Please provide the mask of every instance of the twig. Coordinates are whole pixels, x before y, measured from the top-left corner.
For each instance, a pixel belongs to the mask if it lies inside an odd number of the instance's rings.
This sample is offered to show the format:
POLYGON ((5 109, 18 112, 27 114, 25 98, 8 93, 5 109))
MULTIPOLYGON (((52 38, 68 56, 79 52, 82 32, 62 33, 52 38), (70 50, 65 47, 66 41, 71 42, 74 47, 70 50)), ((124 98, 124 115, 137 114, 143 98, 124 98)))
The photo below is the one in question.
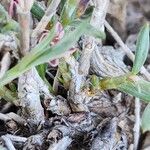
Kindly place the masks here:
MULTIPOLYGON (((109 7, 110 0, 93 0, 95 6, 91 19, 90 23, 96 28, 102 31, 104 31, 104 24, 106 15, 108 10, 108 5, 109 7)), ((102 40, 100 39, 95 39, 94 42, 95 40, 94 44, 95 42, 95 47, 92 54, 91 61, 91 65, 93 68, 97 68, 99 67, 97 62, 96 64, 95 62, 95 58, 99 59, 97 57, 97 51, 96 53, 97 47, 97 41, 101 46, 102 44, 102 40)), ((99 54, 99 51, 98 52, 99 54)))
MULTIPOLYGON (((116 32, 110 25, 106 20, 105 22, 105 26, 109 32, 110 32, 113 37, 118 43, 122 48, 123 50, 132 61, 134 61, 135 56, 134 55, 131 51, 127 46, 128 45, 125 45, 121 38, 119 36, 116 32)), ((141 74, 143 74, 150 82, 150 73, 144 68, 146 67, 142 67, 141 70, 141 74)))
POLYGON ((9 68, 11 62, 10 57, 10 53, 8 52, 6 52, 3 57, 1 63, 0 76, 1 79, 5 73, 9 68))
POLYGON ((61 0, 53 0, 50 4, 41 20, 38 24, 36 28, 34 29, 32 33, 32 37, 36 39, 39 34, 41 34, 41 33, 46 27, 49 22, 54 14, 56 13, 56 10, 61 0))
POLYGON ((95 7, 92 15, 91 22, 90 20, 91 25, 92 25, 96 28, 102 30, 104 30, 104 23, 105 19, 109 4, 110 0, 93 0, 95 7))
POLYGON ((57 149, 62 150, 67 150, 67 147, 71 144, 72 140, 69 136, 65 136, 67 137, 63 137, 61 140, 60 139, 58 143, 55 143, 51 145, 48 149, 49 150, 59 150, 57 149))
POLYGON ((33 149, 31 150, 38 149, 42 149, 42 146, 44 142, 46 139, 47 133, 48 135, 48 130, 43 130, 43 131, 37 134, 31 136, 27 138, 27 139, 24 145, 23 150, 24 150, 33 149))
POLYGON ((83 100, 86 95, 85 93, 81 91, 82 87, 83 86, 85 82, 85 78, 84 74, 79 74, 79 64, 75 59, 75 58, 70 56, 68 57, 69 58, 65 57, 66 62, 68 63, 70 67, 70 71, 72 75, 69 88, 69 92, 68 97, 71 108, 73 112, 75 112, 88 111, 87 105, 86 107, 83 103, 83 100))
POLYGON ((1 136, 4 141, 5 141, 5 145, 7 146, 8 150, 16 150, 12 142, 7 136, 3 135, 4 136, 1 136))
POLYGON ((18 0, 18 2, 19 6, 18 4, 19 9, 22 9, 23 12, 26 12, 30 11, 35 0, 18 0))
POLYGON ((81 75, 87 76, 89 72, 90 64, 91 55, 95 47, 95 43, 93 37, 85 37, 83 43, 83 48, 81 57, 79 61, 79 74, 83 74, 81 75))
POLYGON ((27 141, 27 138, 14 135, 8 134, 4 135, 7 137, 12 141, 19 142, 23 142, 23 143, 27 141))
POLYGON ((135 98, 135 123, 133 131, 134 129, 134 150, 137 150, 138 148, 139 143, 140 131, 140 108, 141 110, 140 99, 139 98, 135 98))
POLYGON ((24 1, 19 1, 19 4, 17 5, 18 15, 18 19, 20 26, 20 30, 21 36, 20 34, 21 48, 21 53, 23 56, 29 51, 30 45, 30 10, 32 5, 34 1, 35 0, 28 1, 30 0, 22 0, 24 1))
POLYGON ((5 122, 9 120, 11 120, 11 118, 5 114, 1 113, 0 114, 0 120, 3 120, 5 122))
POLYGON ((32 68, 32 69, 25 73, 21 76, 19 77, 18 84, 18 96, 20 100, 20 104, 22 107, 22 114, 24 119, 26 119, 32 124, 38 126, 40 122, 44 121, 44 111, 41 104, 40 97, 39 89, 38 84, 39 84, 36 79, 37 73, 36 69, 34 68, 32 68))
POLYGON ((18 123, 22 125, 25 125, 26 124, 26 120, 23 119, 23 118, 16 114, 12 112, 6 114, 0 113, 0 120, 6 121, 5 122, 9 120, 13 120, 18 123))
POLYGON ((18 115, 12 112, 5 114, 16 122, 20 124, 21 125, 26 125, 26 120, 21 117, 18 115))
MULTIPOLYGON (((37 126, 40 122, 44 121, 44 111, 41 105, 40 96, 40 92, 45 93, 43 94, 47 97, 50 97, 49 90, 48 92, 48 87, 46 87, 43 81, 39 76, 36 69, 34 68, 33 68, 21 76, 20 75, 18 82, 18 96, 20 100, 20 104, 22 107, 22 114, 25 119, 29 119, 27 120, 32 124, 37 126)), ((21 27, 21 51, 22 55, 26 55, 29 50, 30 50, 30 10, 34 1, 35 0, 25 0, 23 1, 19 1, 19 4, 17 8, 18 9, 19 23, 21 27)), ((31 43, 32 46, 34 44, 32 43, 31 43)))
MULTIPOLYGON (((140 112, 141 108, 140 99, 136 97, 135 100, 135 123, 133 131, 134 131, 134 150, 137 150, 139 145, 140 131, 140 112)), ((139 92, 141 92, 141 89, 139 85, 137 83, 138 91, 139 92)))
POLYGON ((56 95, 58 91, 59 81, 60 80, 58 80, 61 74, 60 73, 59 69, 58 67, 56 74, 54 78, 53 85, 53 90, 56 95))

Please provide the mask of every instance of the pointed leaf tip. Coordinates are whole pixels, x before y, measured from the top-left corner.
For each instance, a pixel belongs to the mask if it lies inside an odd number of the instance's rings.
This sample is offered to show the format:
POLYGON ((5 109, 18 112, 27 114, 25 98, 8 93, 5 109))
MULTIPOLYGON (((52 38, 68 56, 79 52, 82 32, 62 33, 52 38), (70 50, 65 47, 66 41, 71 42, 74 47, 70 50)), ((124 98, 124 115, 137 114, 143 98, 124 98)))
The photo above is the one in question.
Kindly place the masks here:
POLYGON ((148 54, 149 48, 149 29, 150 31, 149 23, 146 23, 141 29, 139 34, 138 37, 136 47, 135 59, 134 61, 132 70, 132 74, 136 75, 140 70, 146 60, 148 54))

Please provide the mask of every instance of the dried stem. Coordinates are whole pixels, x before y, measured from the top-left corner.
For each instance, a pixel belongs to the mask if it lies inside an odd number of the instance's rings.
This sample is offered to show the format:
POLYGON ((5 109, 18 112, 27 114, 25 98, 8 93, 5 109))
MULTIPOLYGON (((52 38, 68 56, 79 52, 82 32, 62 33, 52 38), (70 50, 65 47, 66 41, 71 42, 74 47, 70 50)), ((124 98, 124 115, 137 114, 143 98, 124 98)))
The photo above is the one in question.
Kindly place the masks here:
POLYGON ((23 142, 23 143, 27 141, 27 138, 14 135, 8 134, 4 135, 9 138, 11 141, 18 142, 23 142))
POLYGON ((11 120, 11 118, 5 114, 1 113, 0 114, 0 120, 6 121, 11 120))
POLYGON ((134 131, 134 150, 137 150, 138 149, 140 134, 140 113, 141 107, 140 100, 141 99, 137 98, 135 100, 135 123, 133 131, 134 131))
POLYGON ((58 67, 57 72, 54 79, 53 84, 53 90, 55 93, 56 95, 58 91, 59 81, 58 80, 60 76, 60 72, 58 67))
MULTIPOLYGON (((35 68, 33 68, 19 77, 18 84, 18 96, 20 100, 20 104, 22 107, 22 114, 25 119, 29 119, 28 120, 35 128, 40 122, 44 121, 44 113, 43 109, 41 105, 40 98, 40 91, 44 92, 43 91, 44 86, 40 84, 42 84, 43 83, 37 72, 35 68)), ((18 8, 17 6, 18 11, 19 25, 20 23, 21 31, 21 53, 22 55, 26 55, 29 52, 30 48, 30 10, 34 1, 35 0, 29 1, 30 0, 26 0, 22 1, 19 1, 18 8)))
POLYGON ((16 150, 12 142, 8 137, 4 135, 5 136, 1 136, 2 138, 5 142, 5 144, 9 150, 16 150))
POLYGON ((95 43, 93 37, 85 37, 83 44, 83 48, 81 57, 79 61, 79 74, 81 74, 85 76, 87 76, 89 72, 90 64, 91 55, 95 47, 95 43))
POLYGON ((34 149, 32 150, 37 149, 42 149, 43 142, 46 140, 46 137, 48 133, 48 130, 43 130, 43 131, 37 134, 31 136, 27 138, 27 139, 24 145, 23 150, 34 149))
MULTIPOLYGON (((109 24, 106 20, 105 22, 105 27, 107 28, 108 32, 112 33, 111 34, 117 42, 122 48, 123 50, 132 61, 134 61, 135 56, 134 55, 131 51, 127 46, 128 45, 125 45, 121 38, 119 36, 115 31, 109 24)), ((150 74, 143 66, 141 69, 141 74, 143 74, 150 82, 150 74)))
POLYGON ((104 29, 104 23, 105 19, 109 4, 110 0, 93 0, 95 6, 92 16, 90 24, 94 26, 94 27, 103 31, 104 29))
POLYGON ((72 141, 72 139, 68 136, 63 137, 61 140, 60 139, 58 143, 55 143, 51 145, 48 149, 49 150, 59 150, 57 149, 62 150, 67 150, 67 149, 71 143, 72 141))
POLYGON ((28 1, 30 0, 26 0, 22 1, 19 1, 19 3, 17 7, 18 13, 18 19, 20 26, 20 36, 21 50, 20 48, 21 52, 21 53, 23 56, 29 51, 30 47, 30 10, 34 1, 35 0, 28 1))
MULTIPOLYGON (((104 25, 105 19, 107 12, 110 1, 111 0, 93 0, 95 7, 92 15, 91 22, 90 21, 91 25, 92 25, 96 28, 102 31, 104 31, 104 25)), ((97 58, 97 42, 101 44, 102 46, 102 40, 100 39, 101 40, 97 39, 94 39, 94 41, 95 45, 96 45, 94 50, 93 51, 92 55, 91 62, 93 68, 98 68, 98 64, 96 63, 95 62, 95 58, 97 58)), ((100 53, 99 50, 98 53, 100 53)))
POLYGON ((49 22, 54 14, 55 14, 58 6, 61 0, 53 0, 50 4, 45 13, 43 17, 39 23, 38 23, 37 27, 33 30, 32 36, 35 40, 37 38, 39 34, 41 34, 46 27, 49 22))
POLYGON ((88 95, 82 89, 85 84, 86 80, 86 76, 87 76, 89 72, 90 64, 91 55, 95 46, 95 42, 93 42, 93 38, 91 37, 85 37, 83 41, 83 51, 81 56, 79 62, 78 62, 72 57, 65 58, 66 62, 70 65, 70 71, 72 75, 72 78, 70 83, 69 92, 69 97, 71 107, 74 112, 87 111, 88 111, 88 109, 86 105, 84 104, 84 100, 87 101, 84 99, 88 98, 88 95))
MULTIPOLYGON (((72 79, 70 83, 69 94, 69 98, 71 107, 74 112, 78 111, 88 111, 88 109, 85 105, 83 101, 83 99, 88 99, 88 97, 86 93, 82 91, 82 88, 86 81, 86 76, 87 76, 89 71, 90 65, 91 56, 96 44, 95 39, 92 37, 86 37, 83 41, 83 50, 79 63, 75 61, 71 58, 65 60, 69 63, 70 67, 70 70, 72 74, 72 79)), ((102 30, 104 23, 107 10, 109 4, 109 0, 94 0, 94 4, 95 6, 90 23, 95 27, 102 30)))
POLYGON ((26 125, 26 120, 19 116, 19 115, 12 112, 5 114, 16 122, 21 125, 26 125))
POLYGON ((11 62, 10 57, 10 53, 8 52, 6 52, 3 57, 1 63, 0 77, 1 79, 5 73, 9 68, 11 62))
POLYGON ((18 96, 20 100, 20 104, 22 107, 22 114, 24 118, 28 120, 31 124, 36 125, 36 126, 40 124, 39 123, 44 121, 44 113, 43 109, 41 105, 39 89, 37 81, 35 78, 37 74, 35 73, 37 72, 35 68, 32 69, 25 73, 21 76, 19 77, 18 84, 18 96))
POLYGON ((87 111, 87 107, 83 104, 83 100, 82 93, 85 97, 85 95, 82 91, 81 93, 82 87, 84 85, 85 81, 85 76, 82 74, 80 74, 78 68, 79 70, 79 63, 73 58, 75 57, 67 57, 69 58, 65 58, 66 62, 68 63, 70 67, 70 71, 72 75, 72 78, 70 82, 69 90, 69 94, 68 96, 69 102, 71 106, 72 111, 77 112, 83 111, 87 111))

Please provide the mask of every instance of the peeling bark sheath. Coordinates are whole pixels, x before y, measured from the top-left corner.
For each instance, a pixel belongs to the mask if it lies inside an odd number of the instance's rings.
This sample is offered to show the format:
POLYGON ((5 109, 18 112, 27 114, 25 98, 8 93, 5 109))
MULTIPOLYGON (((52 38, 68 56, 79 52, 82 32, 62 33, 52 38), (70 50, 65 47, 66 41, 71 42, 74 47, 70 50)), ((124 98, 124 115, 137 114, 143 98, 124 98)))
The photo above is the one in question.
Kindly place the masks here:
POLYGON ((102 126, 99 130, 97 135, 93 141, 91 146, 91 150, 98 150, 102 149, 104 150, 113 149, 113 148, 115 141, 115 135, 117 127, 117 123, 116 120, 113 119, 109 122, 107 122, 103 125, 102 126))
POLYGON ((84 84, 85 82, 85 78, 81 73, 80 75, 78 71, 79 67, 79 63, 72 57, 68 57, 70 58, 66 58, 66 62, 70 65, 70 69, 72 76, 71 83, 70 81, 69 93, 68 98, 71 108, 73 112, 86 111, 88 111, 87 108, 82 102, 85 98, 85 94, 81 95, 81 88, 84 84))
POLYGON ((66 58, 66 62, 70 65, 70 69, 72 76, 71 83, 70 81, 69 93, 68 97, 71 108, 73 112, 76 112, 89 111, 87 107, 84 102, 85 102, 88 97, 87 92, 83 90, 83 86, 84 86, 86 81, 86 77, 88 73, 90 66, 90 62, 91 52, 92 52, 94 48, 94 44, 90 42, 90 39, 88 38, 86 43, 81 57, 79 63, 72 57, 66 58))
MULTIPOLYGON (((90 37, 86 37, 85 39, 87 39, 83 42, 84 48, 83 46, 83 50, 79 63, 74 60, 70 58, 70 59, 67 58, 66 60, 69 65, 70 65, 70 69, 72 74, 72 79, 70 85, 68 98, 70 102, 71 107, 74 112, 89 111, 87 107, 84 103, 88 97, 87 93, 82 89, 85 84, 86 80, 86 77, 88 74, 90 66, 90 61, 92 53, 93 51, 93 55, 96 55, 94 51, 95 46, 97 46, 94 38, 90 37)), ((99 29, 104 30, 104 23, 107 11, 107 9, 109 4, 109 0, 94 0, 95 8, 92 15, 91 21, 91 25, 99 29)))
POLYGON ((29 71, 25 73, 20 77, 19 76, 18 85, 18 96, 20 100, 20 104, 22 107, 22 113, 23 117, 29 121, 29 122, 34 124, 37 125, 42 121, 44 121, 44 113, 43 109, 41 105, 40 99, 40 95, 38 86, 38 82, 37 81, 34 77, 36 76, 36 72, 35 68, 34 68, 29 71))
POLYGON ((104 31, 104 24, 106 15, 110 1, 111 0, 93 0, 94 6, 95 6, 92 16, 91 21, 91 25, 92 25, 96 28, 100 30, 104 31))
POLYGON ((125 135, 124 136, 124 132, 120 131, 120 134, 117 130, 117 122, 116 118, 114 118, 109 121, 108 121, 103 124, 101 124, 99 129, 96 130, 98 130, 98 134, 97 135, 92 142, 91 146, 91 150, 100 150, 103 149, 101 150, 115 149, 113 150, 120 149, 124 149, 126 150, 127 148, 127 139, 125 135), (117 136, 115 135, 118 134, 117 136))
POLYGON ((48 132, 49 131, 45 130, 44 131, 38 134, 34 135, 33 135, 29 137, 28 138, 25 143, 23 149, 23 150, 32 149, 41 149, 43 143, 45 139, 48 132))
POLYGON ((124 75, 125 73, 129 72, 128 68, 127 67, 124 63, 123 61, 125 54, 124 52, 115 49, 111 46, 106 46, 100 47, 96 45, 94 51, 95 53, 92 58, 92 62, 90 70, 92 72, 98 76, 103 77, 115 77, 120 75, 124 75))
MULTIPOLYGON (((94 0, 95 8, 93 12, 91 20, 91 24, 96 28, 101 30, 104 31, 104 25, 105 19, 108 9, 110 2, 110 0, 94 0)), ((97 68, 99 63, 96 62, 97 54, 97 52, 95 51, 99 50, 97 51, 101 50, 96 47, 99 47, 95 44, 96 45, 94 50, 92 54, 91 65, 94 71, 95 69, 96 71, 96 67, 97 68)), ((97 42, 101 43, 101 40, 97 41, 97 42)), ((96 39, 95 42, 96 44, 96 39)))
MULTIPOLYGON (((20 100, 20 104, 22 107, 22 112, 23 118, 27 119, 30 123, 30 124, 35 125, 37 126, 39 123, 44 121, 44 111, 41 105, 40 98, 40 92, 42 92, 46 98, 50 98, 52 97, 49 92, 48 89, 48 88, 38 74, 35 68, 33 68, 25 73, 21 76, 19 77, 18 84, 18 96, 20 100)), ((25 55, 30 49, 30 11, 31 7, 27 2, 27 0, 22 1, 20 3, 23 3, 24 1, 24 8, 21 7, 21 4, 17 6, 18 13, 19 23, 21 27, 21 51, 22 55, 25 55)), ((32 1, 28 3, 33 3, 33 1, 32 1)))
POLYGON ((21 34, 20 38, 20 42, 21 46, 20 51, 22 56, 26 55, 30 48, 29 49, 30 45, 30 36, 29 38, 30 34, 30 13, 28 12, 24 12, 19 9, 18 12, 18 19, 20 26, 20 33, 21 31, 20 36, 21 34), (24 30, 25 28, 25 32, 24 30))

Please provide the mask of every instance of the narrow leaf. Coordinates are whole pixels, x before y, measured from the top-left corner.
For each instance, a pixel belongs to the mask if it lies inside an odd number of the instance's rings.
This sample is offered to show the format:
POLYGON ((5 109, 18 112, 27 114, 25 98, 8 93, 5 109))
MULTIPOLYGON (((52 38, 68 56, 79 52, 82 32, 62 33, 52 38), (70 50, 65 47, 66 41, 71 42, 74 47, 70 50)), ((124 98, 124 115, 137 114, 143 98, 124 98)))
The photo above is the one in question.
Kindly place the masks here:
POLYGON ((45 62, 44 64, 38 65, 36 68, 41 78, 44 79, 45 77, 47 65, 45 62))
POLYGON ((118 77, 108 78, 100 80, 100 88, 101 90, 116 89, 122 92, 124 92, 133 96, 140 98, 140 99, 145 101, 150 102, 150 82, 144 80, 135 75, 131 75, 131 74, 129 75, 120 76, 118 77))
POLYGON ((150 102, 150 82, 143 80, 136 76, 135 76, 131 79, 127 78, 126 82, 122 83, 116 87, 117 89, 121 91, 129 94, 139 98, 142 100, 149 102, 150 102))
POLYGON ((135 59, 133 65, 132 72, 133 74, 137 74, 140 70, 144 63, 147 57, 149 48, 149 25, 147 22, 147 24, 143 26, 140 32, 137 40, 136 49, 135 59))
POLYGON ((69 50, 70 47, 75 44, 81 35, 86 34, 86 33, 91 35, 96 36, 103 38, 105 37, 104 34, 105 33, 97 32, 91 32, 90 30, 94 29, 93 28, 89 28, 89 24, 88 24, 87 20, 83 21, 78 21, 78 25, 74 30, 67 33, 65 35, 61 41, 59 43, 52 47, 47 47, 46 49, 45 45, 43 49, 42 45, 38 46, 33 50, 25 56, 22 59, 17 65, 8 71, 6 73, 2 79, 0 79, 0 86, 2 86, 8 83, 19 76, 26 71, 37 65, 42 64, 51 60, 62 57, 65 51, 69 50))
POLYGON ((18 32, 19 30, 19 25, 15 20, 11 19, 9 15, 8 14, 8 13, 2 5, 0 3, 0 32, 4 33, 5 32, 13 31, 18 32))
POLYGON ((62 61, 61 59, 58 67, 58 68, 61 75, 62 80, 60 81, 64 81, 62 82, 65 88, 68 89, 70 84, 71 78, 71 74, 69 70, 69 68, 66 62, 62 59, 62 61))
POLYGON ((44 11, 38 4, 39 3, 35 2, 34 3, 31 9, 31 12, 35 17, 36 18, 39 20, 41 20, 41 19, 44 15, 45 12, 44 11))
POLYGON ((150 131, 150 102, 146 107, 143 113, 142 118, 142 122, 141 120, 142 124, 141 122, 142 132, 145 133, 146 131, 150 131))
POLYGON ((17 97, 16 92, 14 92, 10 91, 7 87, 3 86, 4 87, 0 87, 0 97, 1 97, 5 100, 9 102, 14 102, 15 103, 18 98, 17 97))
POLYGON ((48 81, 45 76, 46 76, 46 72, 47 66, 49 64, 45 63, 43 64, 41 64, 36 67, 36 68, 38 72, 38 73, 48 87, 51 93, 53 93, 52 86, 48 81))
POLYGON ((78 1, 76 0, 66 0, 66 1, 62 10, 60 18, 61 20, 61 24, 62 22, 63 26, 65 26, 71 23, 72 21, 73 19, 74 21, 74 14, 77 7, 78 1))

